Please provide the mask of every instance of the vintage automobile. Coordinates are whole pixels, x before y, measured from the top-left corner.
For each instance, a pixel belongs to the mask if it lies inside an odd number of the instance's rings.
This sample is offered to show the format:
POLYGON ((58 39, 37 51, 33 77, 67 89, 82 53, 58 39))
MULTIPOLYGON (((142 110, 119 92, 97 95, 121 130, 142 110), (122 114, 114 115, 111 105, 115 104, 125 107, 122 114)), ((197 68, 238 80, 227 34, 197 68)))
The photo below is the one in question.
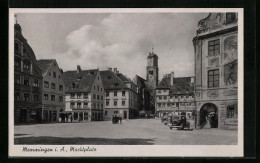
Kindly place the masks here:
MULTIPOLYGON (((183 117, 183 115, 171 115, 173 116, 169 116, 168 119, 168 125, 170 129, 176 128, 177 129, 181 129, 182 127, 181 123, 180 125, 181 117, 183 117)), ((190 129, 190 122, 186 120, 186 124, 184 124, 184 130, 186 127, 189 131, 190 129)))

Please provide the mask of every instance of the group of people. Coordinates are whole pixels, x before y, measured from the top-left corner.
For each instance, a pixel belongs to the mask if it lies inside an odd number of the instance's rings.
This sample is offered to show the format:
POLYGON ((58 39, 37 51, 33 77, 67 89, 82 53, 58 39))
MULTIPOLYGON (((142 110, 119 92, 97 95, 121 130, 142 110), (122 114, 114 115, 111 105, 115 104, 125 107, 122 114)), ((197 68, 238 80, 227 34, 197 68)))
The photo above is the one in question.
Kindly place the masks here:
POLYGON ((112 115, 112 122, 113 124, 118 123, 122 124, 122 115, 121 117, 119 113, 115 113, 117 114, 112 115))
POLYGON ((189 130, 190 126, 190 125, 185 116, 181 116, 181 118, 178 124, 177 125, 182 127, 178 128, 178 130, 184 130, 185 127, 188 127, 189 130))

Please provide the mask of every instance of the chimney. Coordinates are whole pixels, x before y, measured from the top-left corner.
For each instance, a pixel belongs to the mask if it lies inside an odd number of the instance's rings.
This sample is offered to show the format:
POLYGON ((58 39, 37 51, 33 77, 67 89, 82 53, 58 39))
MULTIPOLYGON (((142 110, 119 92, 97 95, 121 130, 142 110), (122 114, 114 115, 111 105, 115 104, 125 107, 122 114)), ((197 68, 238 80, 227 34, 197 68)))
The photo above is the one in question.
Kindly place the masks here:
POLYGON ((63 74, 63 69, 60 69, 61 74, 63 74))
POLYGON ((77 72, 78 74, 81 70, 81 69, 80 65, 77 65, 77 72))
POLYGON ((171 78, 170 82, 170 85, 173 86, 174 74, 173 70, 170 75, 170 80, 171 78))
POLYGON ((112 68, 108 68, 110 72, 111 70, 112 72, 112 68))
POLYGON ((117 68, 114 68, 114 73, 117 74, 117 68))

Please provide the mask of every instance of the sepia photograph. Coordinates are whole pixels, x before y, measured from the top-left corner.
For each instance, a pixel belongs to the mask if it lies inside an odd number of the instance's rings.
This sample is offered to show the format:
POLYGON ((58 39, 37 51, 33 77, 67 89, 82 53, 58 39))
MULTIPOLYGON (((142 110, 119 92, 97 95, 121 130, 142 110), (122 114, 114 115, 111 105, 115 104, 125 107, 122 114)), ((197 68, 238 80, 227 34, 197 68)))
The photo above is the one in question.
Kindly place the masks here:
POLYGON ((34 157, 43 156, 50 157, 59 156, 92 157, 144 156, 149 157, 162 156, 243 156, 243 14, 243 9, 155 9, 9 9, 9 157, 29 156, 34 157))

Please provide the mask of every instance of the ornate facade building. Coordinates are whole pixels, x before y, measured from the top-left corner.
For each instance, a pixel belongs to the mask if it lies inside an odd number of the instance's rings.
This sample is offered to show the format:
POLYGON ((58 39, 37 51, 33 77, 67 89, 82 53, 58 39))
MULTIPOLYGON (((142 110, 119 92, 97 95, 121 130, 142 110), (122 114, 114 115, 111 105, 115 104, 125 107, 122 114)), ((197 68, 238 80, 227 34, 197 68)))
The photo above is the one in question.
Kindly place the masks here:
POLYGON ((237 13, 210 13, 207 17, 199 21, 198 25, 197 36, 193 40, 195 51, 195 77, 196 75, 195 84, 195 98, 197 110, 197 125, 203 125, 207 119, 208 121, 209 127, 213 128, 232 129, 237 129, 238 103, 238 98, 237 91, 238 87, 237 74, 238 67, 237 66, 238 55, 237 48, 237 38, 238 28, 237 19, 238 21, 237 13))
POLYGON ((42 73, 37 64, 36 58, 34 53, 32 49, 25 38, 23 37, 22 33, 22 29, 20 25, 16 23, 14 26, 14 123, 26 123, 31 122, 33 123, 42 122, 42 112, 41 103, 42 95, 41 97, 42 79, 42 73))
POLYGON ((104 84, 104 88, 106 93, 105 98, 105 103, 104 118, 109 121, 112 117, 112 116, 118 113, 124 119, 129 119, 137 117, 139 112, 138 111, 137 102, 138 98, 137 93, 137 88, 135 84, 129 79, 118 71, 115 67, 113 72, 111 67, 109 70, 101 71, 100 73, 104 84))
POLYGON ((158 117, 162 117, 166 114, 172 113, 174 115, 184 115, 189 119, 194 118, 195 112, 194 91, 194 77, 177 77, 179 78, 174 77, 174 73, 173 72, 171 73, 164 76, 164 77, 156 89, 156 114, 158 117))
POLYGON ((94 121, 98 121, 103 120, 105 93, 102 80, 99 69, 87 70, 81 70, 80 66, 77 66, 77 71, 67 71, 61 74, 63 78, 65 85, 65 107, 64 118, 66 122, 73 122, 94 121))
POLYGON ((62 78, 62 72, 59 67, 55 59, 43 59, 42 60, 38 60, 37 63, 39 67, 42 71, 43 80, 42 85, 42 97, 43 122, 57 122, 61 121, 60 112, 63 112, 65 108, 64 102, 65 90, 65 86, 64 82, 62 78))

